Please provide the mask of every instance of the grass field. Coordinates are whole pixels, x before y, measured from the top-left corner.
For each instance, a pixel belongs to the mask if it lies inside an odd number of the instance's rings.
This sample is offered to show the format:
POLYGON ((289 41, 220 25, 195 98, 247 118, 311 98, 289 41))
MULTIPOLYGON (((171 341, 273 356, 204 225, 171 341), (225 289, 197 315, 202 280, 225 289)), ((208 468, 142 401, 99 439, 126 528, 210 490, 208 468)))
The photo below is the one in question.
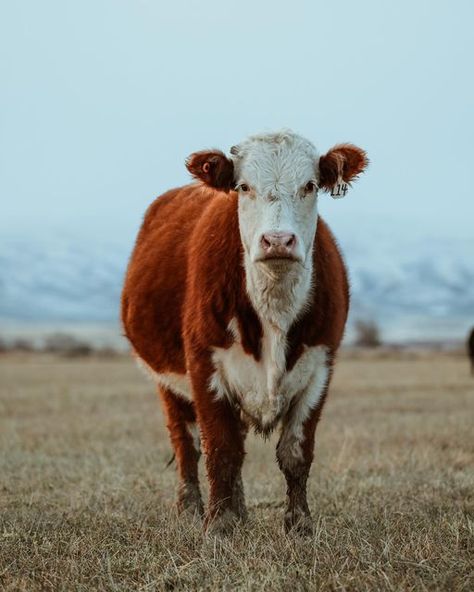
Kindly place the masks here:
POLYGON ((34 355, 0 357, 0 583, 2 590, 303 590, 474 590, 474 387, 465 358, 438 354, 418 356, 343 356, 338 364, 333 385, 317 435, 316 456, 309 488, 309 499, 316 526, 312 539, 284 535, 282 525, 285 485, 274 460, 275 437, 266 442, 251 435, 248 441, 244 480, 251 519, 230 538, 221 540, 203 538, 199 522, 177 517, 172 506, 176 482, 173 467, 165 468, 171 454, 166 432, 153 387, 127 358, 70 360, 34 355))

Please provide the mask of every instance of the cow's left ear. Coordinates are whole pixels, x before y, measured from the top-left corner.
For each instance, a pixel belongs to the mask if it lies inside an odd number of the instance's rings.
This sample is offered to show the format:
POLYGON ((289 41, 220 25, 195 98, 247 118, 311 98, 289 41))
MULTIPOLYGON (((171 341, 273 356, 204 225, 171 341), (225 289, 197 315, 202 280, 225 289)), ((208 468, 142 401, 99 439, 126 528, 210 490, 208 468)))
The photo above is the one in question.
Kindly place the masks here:
POLYGON ((356 179, 365 169, 368 166, 369 162, 365 151, 351 144, 340 144, 331 149, 326 155, 320 157, 319 164, 319 186, 324 190, 330 191, 340 182, 350 183, 356 179))
POLYGON ((221 151, 215 150, 211 151, 202 151, 191 154, 186 161, 186 166, 188 170, 193 176, 212 188, 227 192, 234 187, 234 165, 233 161, 226 157, 221 151))

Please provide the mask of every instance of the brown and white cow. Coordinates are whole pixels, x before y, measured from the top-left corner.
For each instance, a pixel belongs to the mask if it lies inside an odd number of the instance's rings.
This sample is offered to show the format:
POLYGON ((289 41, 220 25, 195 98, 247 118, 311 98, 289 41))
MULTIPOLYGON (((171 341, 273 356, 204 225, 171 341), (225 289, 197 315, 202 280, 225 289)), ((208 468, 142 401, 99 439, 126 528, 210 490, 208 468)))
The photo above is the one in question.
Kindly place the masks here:
POLYGON ((163 402, 180 478, 178 508, 202 513, 203 509, 198 480, 199 439, 205 452, 210 494, 204 526, 213 533, 225 532, 246 515, 241 473, 245 438, 249 426, 266 435, 280 424, 277 461, 287 481, 287 506, 284 520, 287 531, 294 527, 303 532, 311 532, 311 519, 306 497, 306 484, 313 456, 315 430, 326 397, 337 350, 343 335, 350 300, 344 264, 331 231, 318 215, 318 190, 329 191, 354 180, 367 166, 366 152, 350 144, 337 145, 322 157, 308 140, 288 131, 254 136, 232 148, 228 157, 218 150, 197 152, 188 157, 187 168, 199 183, 171 190, 154 201, 147 212, 129 264, 122 299, 123 326, 137 356, 154 375, 163 402))

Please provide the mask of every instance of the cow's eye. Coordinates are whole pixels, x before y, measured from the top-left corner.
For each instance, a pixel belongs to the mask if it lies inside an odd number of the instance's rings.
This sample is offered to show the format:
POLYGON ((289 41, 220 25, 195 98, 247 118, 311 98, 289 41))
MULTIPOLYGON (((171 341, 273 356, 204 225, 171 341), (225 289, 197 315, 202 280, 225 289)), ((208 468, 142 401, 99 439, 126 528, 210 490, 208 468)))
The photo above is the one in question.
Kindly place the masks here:
POLYGON ((248 193, 250 190, 249 185, 245 183, 241 183, 238 187, 239 190, 244 193, 248 193))
POLYGON ((316 185, 314 181, 310 181, 305 185, 304 192, 305 194, 309 194, 314 192, 316 189, 316 185))

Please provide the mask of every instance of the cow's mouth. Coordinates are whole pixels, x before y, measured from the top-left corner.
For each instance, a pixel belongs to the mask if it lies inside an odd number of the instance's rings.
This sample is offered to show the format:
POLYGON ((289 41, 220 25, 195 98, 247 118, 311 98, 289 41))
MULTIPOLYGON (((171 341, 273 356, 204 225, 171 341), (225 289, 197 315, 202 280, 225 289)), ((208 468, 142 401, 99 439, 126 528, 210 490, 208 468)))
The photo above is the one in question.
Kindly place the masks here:
POLYGON ((256 260, 257 263, 292 263, 301 261, 296 256, 289 254, 269 254, 261 257, 256 260))

